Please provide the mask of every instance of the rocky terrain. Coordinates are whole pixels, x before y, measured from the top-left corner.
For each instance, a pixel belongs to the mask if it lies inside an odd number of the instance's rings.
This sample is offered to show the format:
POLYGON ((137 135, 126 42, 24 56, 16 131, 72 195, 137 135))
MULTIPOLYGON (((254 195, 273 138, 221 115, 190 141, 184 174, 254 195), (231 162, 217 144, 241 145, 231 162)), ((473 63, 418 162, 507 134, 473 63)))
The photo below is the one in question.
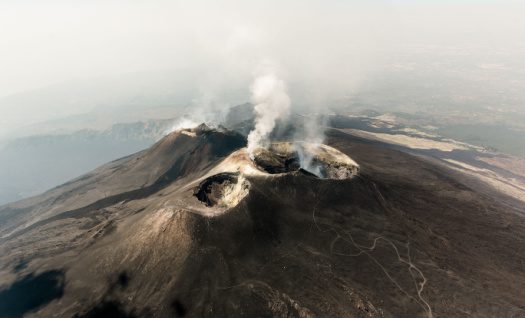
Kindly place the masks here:
POLYGON ((399 146, 353 134, 343 126, 327 130, 324 146, 309 152, 325 170, 320 176, 302 168, 285 137, 266 152, 262 149, 252 160, 245 151, 246 141, 244 135, 224 129, 199 128, 173 132, 147 150, 109 163, 89 173, 38 196, 0 207, 0 317, 423 317, 525 317, 525 209, 523 201, 489 187, 474 176, 450 167, 446 162, 428 153, 404 151, 399 146), (335 166, 337 173, 325 173, 335 166))

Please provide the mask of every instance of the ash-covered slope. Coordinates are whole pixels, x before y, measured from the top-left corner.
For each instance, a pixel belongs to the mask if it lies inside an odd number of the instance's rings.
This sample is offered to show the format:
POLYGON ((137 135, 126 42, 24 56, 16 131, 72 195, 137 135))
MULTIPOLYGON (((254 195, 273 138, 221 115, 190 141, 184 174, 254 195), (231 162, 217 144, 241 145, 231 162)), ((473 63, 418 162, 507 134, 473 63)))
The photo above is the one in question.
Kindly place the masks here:
MULTIPOLYGON (((502 197, 490 197, 466 186, 460 176, 427 160, 387 148, 380 144, 334 131, 328 133, 327 144, 352 158, 360 166, 345 178, 318 178, 295 168, 272 174, 248 160, 243 148, 246 140, 237 134, 202 128, 171 134, 148 150, 106 165, 87 175, 40 196, 1 209, 0 311, 4 316, 71 317, 272 317, 518 317, 525 315, 525 227, 523 208, 502 197)), ((287 157, 276 160, 270 156, 263 162, 289 162, 287 157)))
POLYGON ((168 185, 176 179, 189 174, 199 174, 201 170, 233 151, 245 145, 245 140, 241 135, 224 130, 214 130, 202 125, 191 131, 178 131, 170 134, 148 149, 131 156, 114 161, 70 182, 51 190, 40 196, 10 204, 0 208, 0 242, 18 230, 47 222, 51 219, 58 219, 68 216, 80 215, 91 210, 103 208, 122 201, 146 197, 154 193, 168 185))

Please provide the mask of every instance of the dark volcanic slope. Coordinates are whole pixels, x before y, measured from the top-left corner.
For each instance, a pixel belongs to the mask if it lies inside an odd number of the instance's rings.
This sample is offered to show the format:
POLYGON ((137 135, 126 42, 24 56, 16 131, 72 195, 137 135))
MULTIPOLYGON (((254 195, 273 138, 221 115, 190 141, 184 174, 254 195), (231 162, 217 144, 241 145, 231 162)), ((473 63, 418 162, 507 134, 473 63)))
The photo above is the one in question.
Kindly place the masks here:
POLYGON ((242 136, 231 132, 212 130, 203 125, 196 129, 196 138, 180 132, 175 132, 167 136, 147 150, 138 153, 110 163, 99 168, 83 176, 36 197, 10 204, 0 208, 0 242, 9 237, 16 235, 53 220, 80 216, 91 211, 107 207, 119 202, 147 197, 167 186, 174 180, 185 176, 198 174, 221 158, 235 150, 245 146, 246 142, 242 136))
POLYGON ((186 185, 195 182, 227 154, 244 145, 244 139, 232 133, 204 130, 191 137, 181 133, 170 135, 149 150, 113 163, 41 196, 2 208, 0 268, 0 316, 19 317, 25 313, 43 317, 233 317, 470 317, 525 317, 525 227, 523 206, 499 196, 493 198, 479 192, 459 176, 426 160, 335 131, 329 132, 327 143, 352 157, 362 167, 359 176, 346 180, 323 180, 304 174, 249 176, 250 191, 240 204, 223 214, 211 217, 181 207, 186 185))

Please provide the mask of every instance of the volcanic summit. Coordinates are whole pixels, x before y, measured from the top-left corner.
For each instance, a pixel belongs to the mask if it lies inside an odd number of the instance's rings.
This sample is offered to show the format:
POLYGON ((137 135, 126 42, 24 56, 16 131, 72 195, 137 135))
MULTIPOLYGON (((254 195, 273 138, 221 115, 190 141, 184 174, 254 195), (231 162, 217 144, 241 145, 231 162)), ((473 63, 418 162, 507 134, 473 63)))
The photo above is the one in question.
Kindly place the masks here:
POLYGON ((518 317, 524 313, 525 278, 525 223, 514 200, 500 195, 490 195, 466 176, 456 173, 430 159, 399 151, 377 141, 354 136, 337 129, 327 129, 324 145, 290 140, 281 140, 249 153, 245 136, 230 130, 201 126, 171 133, 148 149, 106 164, 91 172, 38 196, 0 207, 0 317, 428 317, 518 317))

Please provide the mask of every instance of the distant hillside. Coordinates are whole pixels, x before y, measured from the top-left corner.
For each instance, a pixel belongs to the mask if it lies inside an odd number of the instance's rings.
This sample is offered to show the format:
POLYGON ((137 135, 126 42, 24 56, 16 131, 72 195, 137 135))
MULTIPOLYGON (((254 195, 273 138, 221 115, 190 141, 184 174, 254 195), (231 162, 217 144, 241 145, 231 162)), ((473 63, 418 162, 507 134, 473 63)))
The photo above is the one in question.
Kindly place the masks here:
POLYGON ((173 120, 146 121, 127 124, 115 124, 110 129, 101 131, 91 130, 82 130, 69 134, 41 135, 19 138, 10 142, 0 150, 0 204, 18 200, 25 197, 37 194, 88 171, 104 163, 136 152, 146 148, 162 137, 172 124, 173 120))

